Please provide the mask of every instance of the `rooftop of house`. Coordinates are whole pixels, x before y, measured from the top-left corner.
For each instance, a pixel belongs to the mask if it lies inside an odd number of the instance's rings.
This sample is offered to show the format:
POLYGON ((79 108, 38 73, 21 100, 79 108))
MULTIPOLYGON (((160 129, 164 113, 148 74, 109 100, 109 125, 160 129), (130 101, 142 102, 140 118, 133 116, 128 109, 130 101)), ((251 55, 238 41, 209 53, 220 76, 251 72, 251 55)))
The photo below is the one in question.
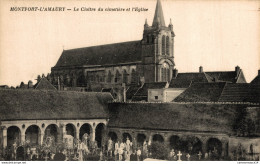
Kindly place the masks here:
POLYGON ((243 73, 242 69, 239 69, 241 68, 237 66, 234 71, 220 71, 208 72, 204 72, 202 67, 200 67, 200 71, 199 72, 179 73, 172 79, 169 85, 169 88, 187 88, 193 83, 198 82, 203 83, 207 82, 209 83, 216 82, 220 82, 239 83, 246 83, 246 80, 243 73))
POLYGON ((254 85, 246 83, 238 83, 240 84, 234 83, 221 82, 218 82, 214 83, 194 83, 182 93, 172 101, 179 102, 247 102, 260 103, 260 85, 254 85))

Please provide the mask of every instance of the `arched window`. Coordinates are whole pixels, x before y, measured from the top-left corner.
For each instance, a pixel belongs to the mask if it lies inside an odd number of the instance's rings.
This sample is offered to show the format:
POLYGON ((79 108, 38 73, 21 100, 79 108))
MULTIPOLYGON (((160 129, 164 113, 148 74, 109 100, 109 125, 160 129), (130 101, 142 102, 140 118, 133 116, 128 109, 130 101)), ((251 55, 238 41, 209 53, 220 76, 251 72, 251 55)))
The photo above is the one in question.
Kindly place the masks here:
POLYGON ((121 75, 117 69, 115 77, 115 83, 121 82, 120 81, 121 75))
POLYGON ((169 36, 167 36, 166 39, 166 55, 169 55, 169 36))
POLYGON ((132 69, 131 76, 131 82, 132 84, 136 84, 137 82, 137 75, 135 69, 132 69))
POLYGON ((162 37, 162 55, 165 55, 166 53, 166 43, 165 45, 166 39, 164 34, 162 37))
POLYGON ((112 77, 110 70, 108 73, 107 80, 108 83, 111 83, 112 77))
POLYGON ((127 84, 128 82, 128 75, 126 71, 127 70, 124 70, 123 75, 123 83, 127 84))

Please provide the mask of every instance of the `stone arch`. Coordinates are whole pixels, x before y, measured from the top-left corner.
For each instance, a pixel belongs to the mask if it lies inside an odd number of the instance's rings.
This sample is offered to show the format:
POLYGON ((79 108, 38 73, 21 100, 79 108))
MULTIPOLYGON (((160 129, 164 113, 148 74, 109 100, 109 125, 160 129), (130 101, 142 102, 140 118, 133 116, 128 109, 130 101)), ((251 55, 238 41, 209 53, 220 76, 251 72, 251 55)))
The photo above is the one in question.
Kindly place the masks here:
POLYGON ((126 142, 127 136, 131 142, 132 141, 132 137, 131 134, 127 133, 124 133, 122 134, 123 140, 121 141, 126 142))
POLYGON ((72 135, 70 136, 76 137, 76 128, 74 124, 70 123, 66 124, 66 134, 68 135, 72 135))
POLYGON ((28 141, 30 145, 38 145, 42 143, 40 143, 41 139, 41 130, 39 126, 35 125, 31 125, 26 129, 25 134, 25 140, 27 143, 28 141))
POLYGON ((171 145, 169 145, 171 149, 174 149, 178 151, 179 150, 181 150, 180 137, 176 135, 172 135, 169 139, 169 144, 171 145))
POLYGON ((103 145, 105 133, 105 124, 104 123, 100 123, 96 126, 95 135, 95 141, 97 141, 98 148, 99 147, 101 147, 103 145))
POLYGON ((111 140, 115 143, 118 139, 117 134, 114 132, 111 131, 108 133, 108 137, 112 139, 111 140))
POLYGON ((212 153, 215 149, 215 152, 217 149, 217 154, 220 155, 221 155, 222 151, 222 143, 219 139, 215 138, 209 138, 207 142, 207 151, 209 152, 211 151, 212 153))
POLYGON ((153 135, 152 141, 155 142, 164 142, 164 140, 163 136, 159 134, 154 134, 156 135, 153 135))
POLYGON ((192 143, 192 147, 191 154, 199 154, 197 153, 202 152, 202 150, 203 142, 197 137, 193 137, 192 143))
POLYGON ((139 133, 137 135, 137 142, 138 146, 142 146, 145 140, 146 142, 146 138, 147 139, 145 134, 139 133))
POLYGON ((86 123, 83 123, 85 124, 81 125, 79 132, 79 138, 81 141, 83 136, 86 132, 90 137, 90 135, 93 131, 92 127, 90 124, 86 123))
POLYGON ((54 137, 55 142, 57 143, 58 141, 59 128, 58 127, 56 124, 50 124, 45 128, 44 133, 44 139, 46 139, 46 137, 54 137))
POLYGON ((11 126, 7 128, 7 147, 11 147, 15 146, 12 144, 16 143, 17 147, 21 141, 21 131, 19 127, 15 126, 11 126))

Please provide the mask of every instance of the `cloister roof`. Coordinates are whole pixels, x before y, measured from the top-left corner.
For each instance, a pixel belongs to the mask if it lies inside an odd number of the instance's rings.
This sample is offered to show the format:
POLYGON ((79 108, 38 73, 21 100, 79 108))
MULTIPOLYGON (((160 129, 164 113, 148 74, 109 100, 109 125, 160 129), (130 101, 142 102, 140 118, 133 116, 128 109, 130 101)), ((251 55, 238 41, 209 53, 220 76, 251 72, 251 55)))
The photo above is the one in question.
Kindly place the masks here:
MULTIPOLYGON (((245 104, 229 104, 191 103, 111 103, 110 105, 109 103, 110 117, 108 125, 110 127, 141 129, 166 130, 181 131, 204 132, 221 133, 230 134, 234 133, 234 124, 238 118, 239 112, 246 109, 247 105, 245 104)), ((260 114, 259 110, 258 113, 260 114)))
POLYGON ((63 91, 54 91, 32 90, 9 90, 0 90, 0 120, 33 120, 66 119, 89 119, 104 118, 108 118, 107 102, 113 99, 110 93, 81 92, 63 91))

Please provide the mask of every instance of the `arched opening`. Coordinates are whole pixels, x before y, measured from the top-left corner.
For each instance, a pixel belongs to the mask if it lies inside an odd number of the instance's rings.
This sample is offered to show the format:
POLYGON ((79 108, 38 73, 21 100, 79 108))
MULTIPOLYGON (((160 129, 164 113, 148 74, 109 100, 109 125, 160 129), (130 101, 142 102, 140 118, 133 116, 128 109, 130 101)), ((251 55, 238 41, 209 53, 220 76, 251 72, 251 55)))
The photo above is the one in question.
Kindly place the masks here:
POLYGON ((128 82, 128 74, 125 69, 123 72, 123 83, 127 84, 128 82))
POLYGON ((36 145, 40 144, 40 137, 41 133, 40 128, 36 125, 32 125, 30 126, 26 129, 25 136, 25 140, 28 144, 32 145, 36 145))
POLYGON ((76 129, 74 125, 70 123, 68 124, 66 124, 66 134, 69 135, 73 136, 74 138, 76 135, 76 129))
POLYGON ((20 141, 21 137, 20 139, 21 133, 20 129, 16 126, 10 126, 7 130, 7 147, 17 147, 19 145, 20 141))
POLYGON ((103 123, 99 123, 96 127, 95 141, 97 141, 97 144, 99 148, 103 145, 103 139, 105 131, 105 125, 103 123))
POLYGON ((143 146, 144 141, 146 141, 146 135, 142 134, 138 134, 137 137, 137 142, 138 146, 143 146))
POLYGON ((216 138, 210 138, 207 143, 207 148, 208 152, 211 152, 218 155, 221 155, 222 151, 222 144, 220 140, 216 138))
POLYGON ((116 142, 118 138, 116 133, 114 132, 109 132, 108 135, 109 139, 110 137, 111 139, 114 143, 116 142))
POLYGON ((135 70, 136 69, 132 69, 131 76, 131 83, 133 84, 137 84, 138 83, 137 80, 137 74, 135 70))
POLYGON ((177 150, 181 150, 181 144, 180 137, 175 135, 174 135, 172 136, 171 136, 169 140, 170 144, 170 148, 179 151, 177 150))
POLYGON ((195 139, 192 144, 193 146, 191 153, 194 154, 199 154, 197 153, 202 152, 202 143, 196 136, 195 139))
POLYGON ((131 142, 132 140, 132 138, 130 134, 128 133, 123 133, 123 142, 127 142, 126 141, 128 137, 131 142))
POLYGON ((57 143, 58 139, 58 129, 57 125, 53 124, 51 124, 46 127, 44 135, 44 139, 47 139, 45 138, 49 137, 53 138, 55 143, 57 143))
POLYGON ((161 80, 162 82, 166 82, 170 80, 170 68, 168 63, 164 62, 162 65, 161 70, 161 80))
POLYGON ((112 77, 111 71, 109 71, 107 77, 107 82, 110 83, 111 83, 112 77))
POLYGON ((121 75, 118 70, 116 70, 115 79, 115 83, 119 83, 121 79, 121 75))
POLYGON ((155 134, 152 139, 153 142, 164 142, 164 140, 162 136, 158 134, 155 134))
POLYGON ((83 136, 83 135, 87 133, 89 138, 92 131, 92 128, 90 124, 86 123, 84 124, 80 127, 80 132, 79 137, 81 141, 83 136))

